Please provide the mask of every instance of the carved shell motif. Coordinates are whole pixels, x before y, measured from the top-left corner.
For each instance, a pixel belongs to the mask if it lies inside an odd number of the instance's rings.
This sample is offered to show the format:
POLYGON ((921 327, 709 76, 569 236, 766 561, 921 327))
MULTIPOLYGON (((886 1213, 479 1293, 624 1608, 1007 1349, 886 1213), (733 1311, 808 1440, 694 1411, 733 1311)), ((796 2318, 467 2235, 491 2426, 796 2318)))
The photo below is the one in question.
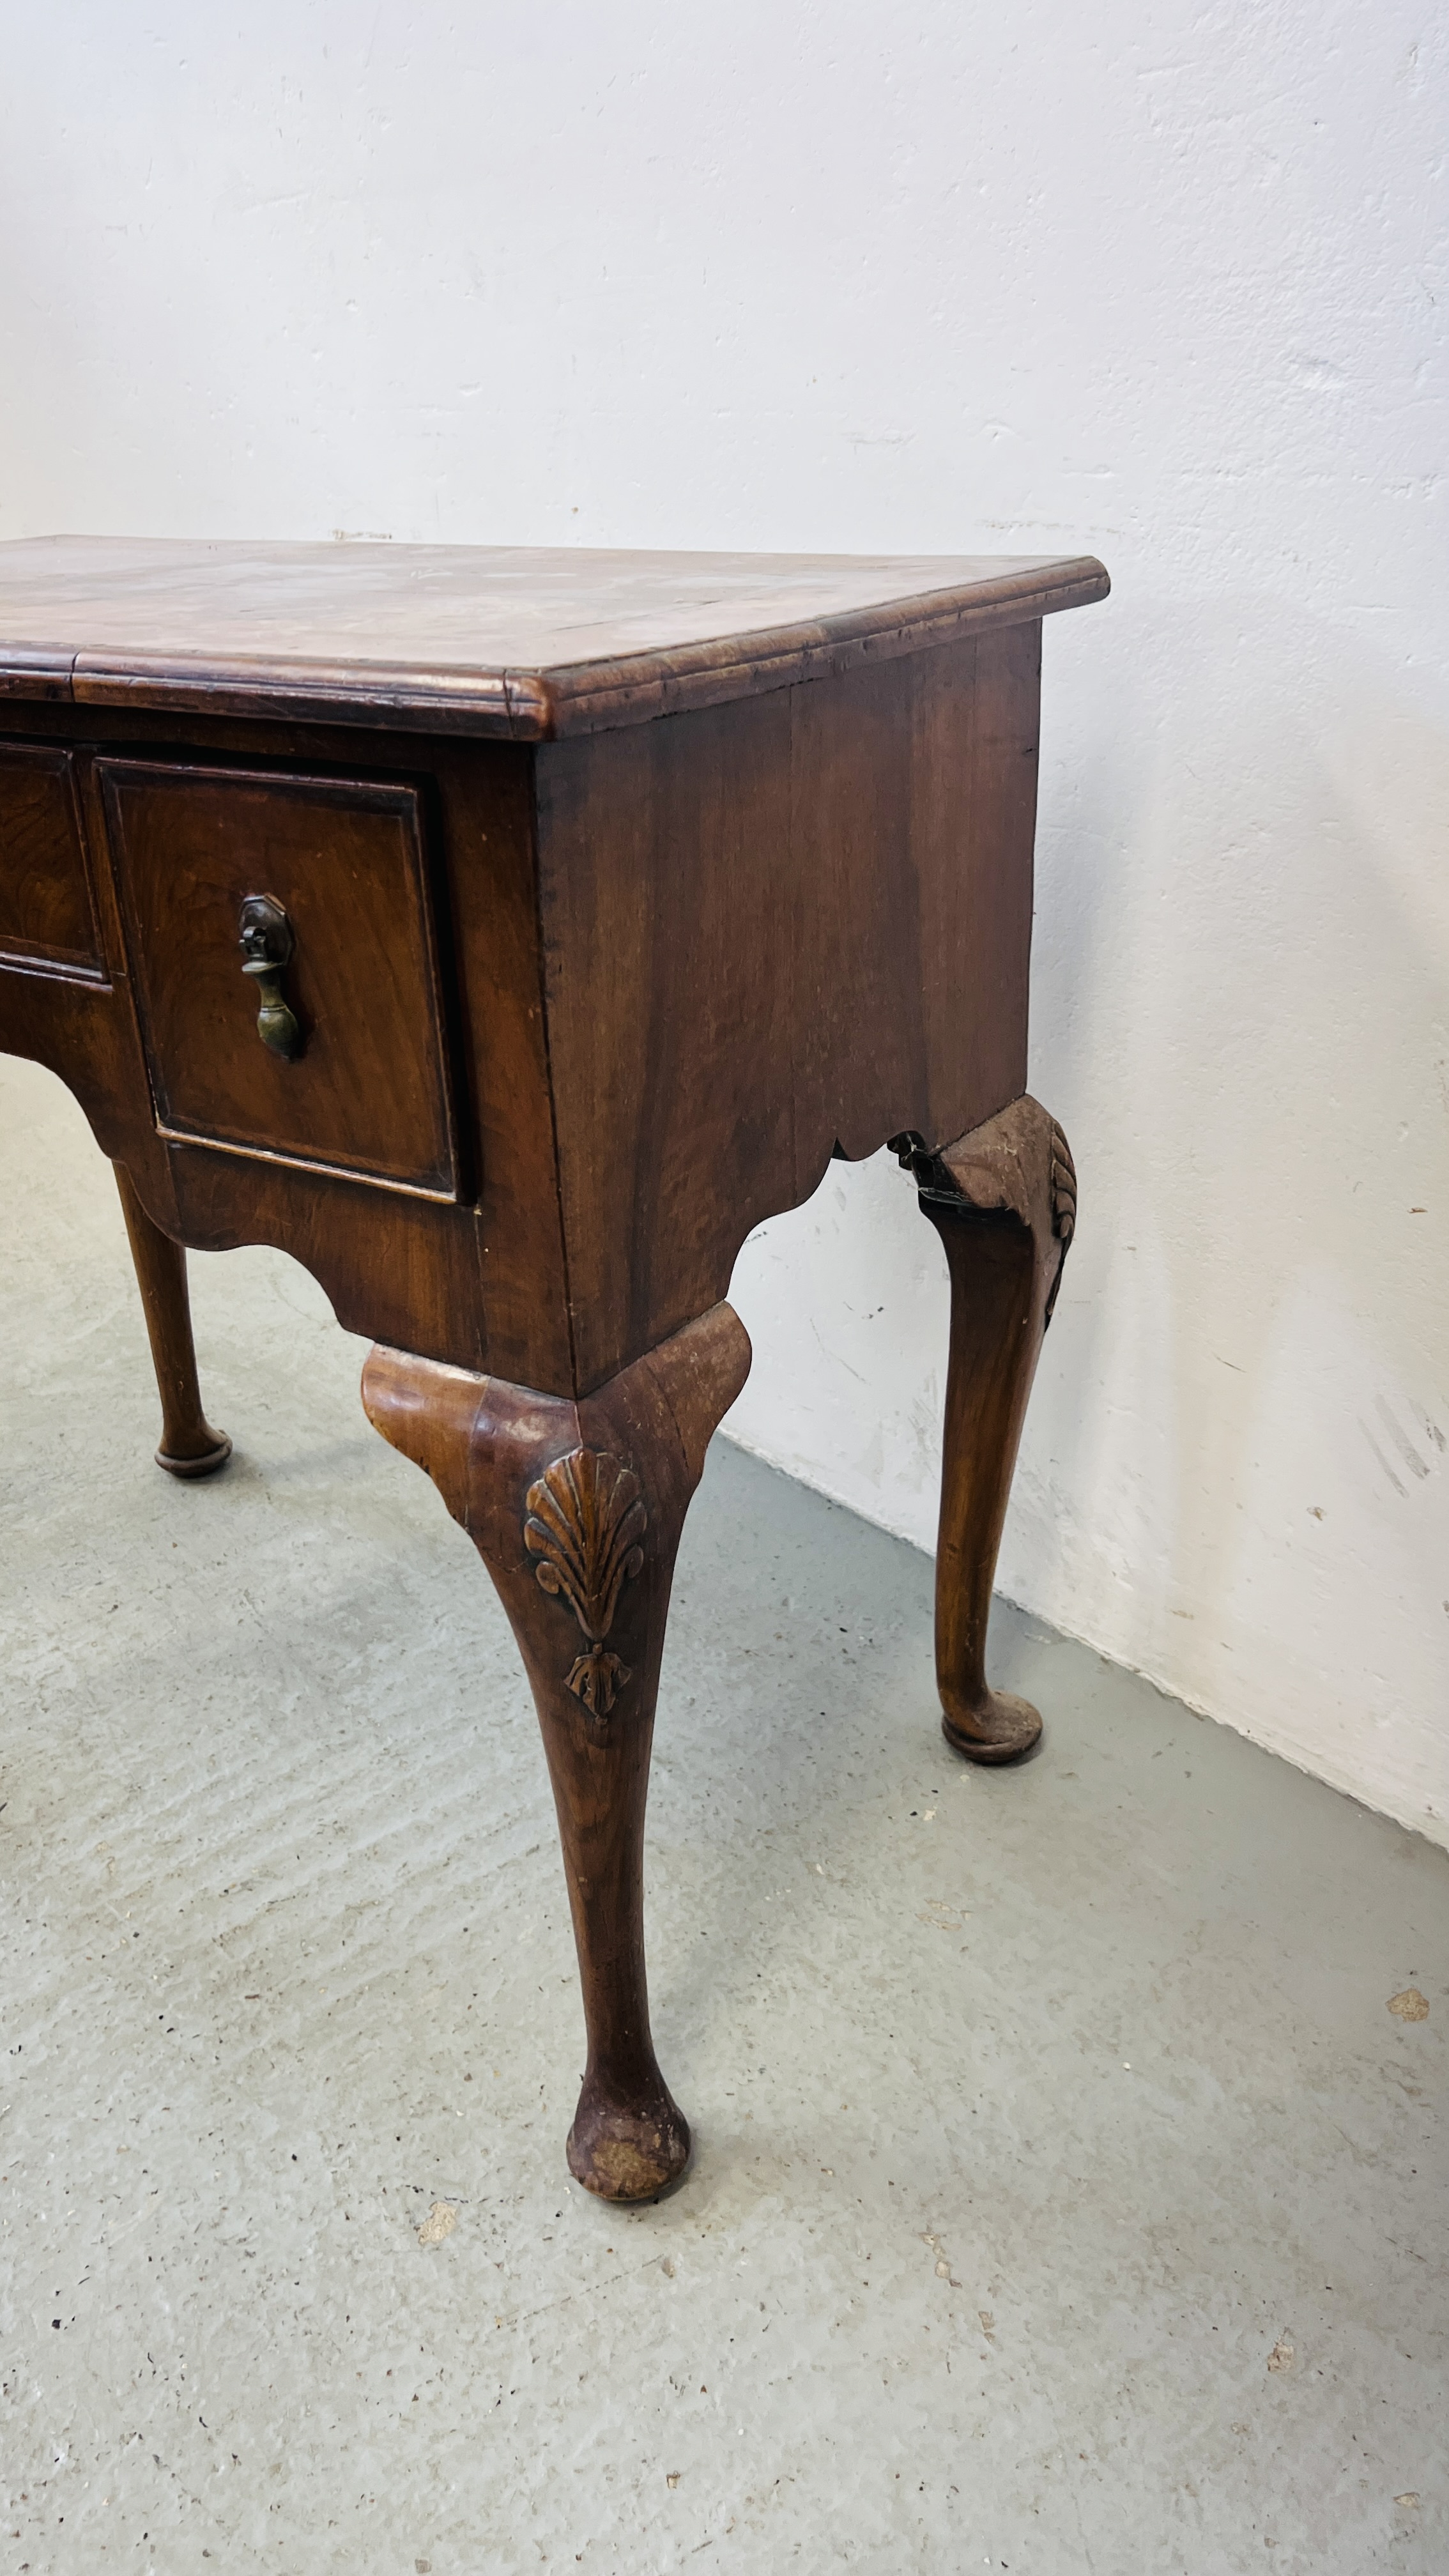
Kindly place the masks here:
POLYGON ((1046 1302, 1043 1329, 1050 1325, 1059 1290, 1066 1257, 1075 1233, 1077 1198, 1076 1174, 1069 1146, 1061 1128, 1053 1120, 1051 1130, 1050 1187, 1053 1232, 1061 1247, 1057 1271, 1046 1302))
POLYGON ((1051 1131, 1051 1168, 1050 1173, 1053 1231, 1062 1242, 1064 1251, 1070 1246, 1075 1229, 1077 1194, 1076 1174, 1069 1146, 1061 1128, 1053 1120, 1051 1131))
POLYGON ((575 1659, 565 1683, 597 1720, 607 1718, 619 1690, 631 1679, 631 1669, 605 1647, 623 1584, 639 1574, 645 1558, 641 1541, 648 1522, 637 1476, 613 1455, 580 1448, 555 1461, 527 1491, 524 1543, 537 1560, 536 1578, 546 1593, 569 1602, 589 1649, 575 1659))

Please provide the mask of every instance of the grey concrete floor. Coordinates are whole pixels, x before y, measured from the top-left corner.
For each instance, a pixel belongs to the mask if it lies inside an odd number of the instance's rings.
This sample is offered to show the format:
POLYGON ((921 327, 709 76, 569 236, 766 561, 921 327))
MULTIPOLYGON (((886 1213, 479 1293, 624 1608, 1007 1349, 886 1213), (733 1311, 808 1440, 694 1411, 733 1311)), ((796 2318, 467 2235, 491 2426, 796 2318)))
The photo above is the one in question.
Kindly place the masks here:
POLYGON ((1449 2023, 1449 1861, 1437 1851, 1005 1609, 995 1631, 999 1672, 1048 1712, 1045 1752, 1015 1774, 965 1767, 935 1732, 928 1561, 719 1441, 685 1538, 665 1672, 649 1844, 651 1959, 660 2058, 697 2131, 696 2165, 676 2197, 628 2215, 589 2202, 561 2160, 581 2059, 570 1937, 541 1750, 506 1628, 474 1554, 422 1477, 366 1429, 355 1394, 360 1355, 301 1271, 264 1250, 192 1261, 208 1406, 238 1442, 226 1475, 186 1489, 152 1468, 156 1405, 115 1195, 75 1108, 45 1075, 0 1064, 3 1255, 3 2100, 0 2104, 0 2571, 443 2576, 532 2568, 974 2570, 1331 2576, 1447 2567, 1444 2055, 1449 2023), (1412 1984, 1431 2008, 1408 2024, 1385 2007, 1412 1984))

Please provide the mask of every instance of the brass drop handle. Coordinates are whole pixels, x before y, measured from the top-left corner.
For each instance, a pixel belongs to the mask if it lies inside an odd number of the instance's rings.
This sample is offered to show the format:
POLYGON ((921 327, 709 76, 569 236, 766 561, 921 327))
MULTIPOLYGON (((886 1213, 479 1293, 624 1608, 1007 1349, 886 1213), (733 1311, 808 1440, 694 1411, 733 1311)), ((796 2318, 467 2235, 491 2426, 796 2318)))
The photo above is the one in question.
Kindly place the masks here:
POLYGON ((258 996, 257 1032, 270 1050, 287 1060, 295 1059, 303 1051, 303 1031, 283 992, 283 973, 293 954, 295 942, 292 926, 284 908, 268 895, 248 895, 241 904, 239 919, 242 973, 256 979, 258 996))

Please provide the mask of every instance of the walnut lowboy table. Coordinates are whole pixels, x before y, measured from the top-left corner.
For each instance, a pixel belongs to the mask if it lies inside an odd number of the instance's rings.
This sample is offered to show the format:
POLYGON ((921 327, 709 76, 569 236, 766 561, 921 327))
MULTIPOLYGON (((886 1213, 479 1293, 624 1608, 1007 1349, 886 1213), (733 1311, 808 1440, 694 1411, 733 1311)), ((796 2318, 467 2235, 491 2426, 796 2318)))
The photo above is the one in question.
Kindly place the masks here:
POLYGON ((986 1684, 983 1650, 994 1565, 1024 1409, 1074 1219, 1073 1165, 1060 1130, 1024 1092, 1042 615, 1106 594, 1094 560, 808 558, 57 539, 0 545, 0 1048, 45 1062, 70 1086, 115 1165, 161 1388, 161 1465, 184 1477, 222 1466, 230 1447, 200 1408, 181 1246, 280 1245, 316 1275, 344 1325, 373 1338, 362 1400, 381 1434, 426 1470, 486 1561, 514 1629, 535 1695, 556 1799, 583 1989, 589 2058, 567 2157, 582 2184, 616 2201, 654 2196, 685 2168, 690 2138, 650 2044, 642 1932, 642 1838, 655 1702, 676 1547, 712 1431, 746 1379, 750 1345, 724 1294, 746 1233, 813 1192, 829 1159, 895 1145, 947 1250, 953 1301, 937 1587, 937 1667, 947 1738, 974 1760, 1010 1760, 1038 1736, 1036 1712, 986 1684))

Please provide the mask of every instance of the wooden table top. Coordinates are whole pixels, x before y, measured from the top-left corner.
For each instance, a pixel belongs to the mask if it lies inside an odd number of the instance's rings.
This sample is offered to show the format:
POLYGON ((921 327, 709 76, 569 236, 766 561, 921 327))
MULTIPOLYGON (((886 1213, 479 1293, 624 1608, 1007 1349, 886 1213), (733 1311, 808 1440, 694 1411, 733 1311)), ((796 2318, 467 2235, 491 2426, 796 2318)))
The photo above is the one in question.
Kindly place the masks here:
POLYGON ((54 537, 0 543, 0 696, 410 725, 538 742, 745 696, 951 641, 982 626, 1017 623, 1105 596, 1108 575, 1093 557, 846 556, 54 537))

